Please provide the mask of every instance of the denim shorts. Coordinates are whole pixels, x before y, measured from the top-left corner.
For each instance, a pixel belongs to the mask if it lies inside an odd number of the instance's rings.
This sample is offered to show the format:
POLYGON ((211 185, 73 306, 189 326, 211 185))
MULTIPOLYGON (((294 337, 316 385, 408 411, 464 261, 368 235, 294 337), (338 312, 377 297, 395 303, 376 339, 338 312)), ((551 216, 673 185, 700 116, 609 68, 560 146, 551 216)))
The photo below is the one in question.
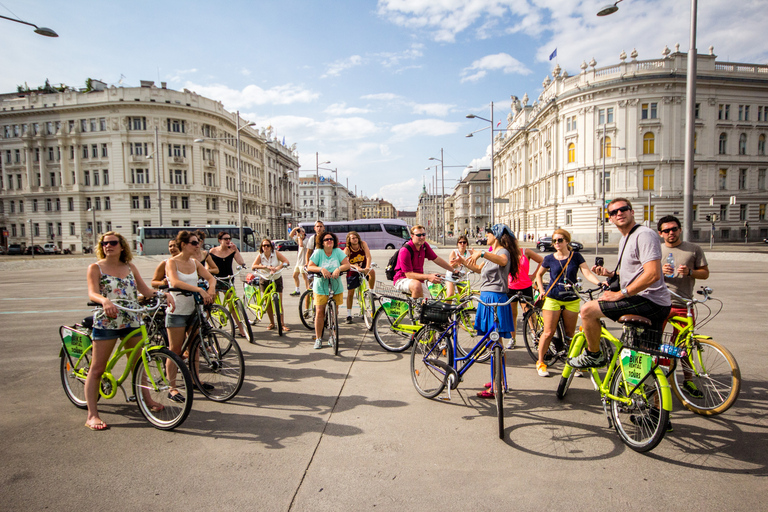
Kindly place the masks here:
POLYGON ((191 326, 195 318, 196 314, 183 315, 169 314, 166 315, 165 324, 166 328, 185 327, 191 326))
POLYGON ((91 336, 92 340, 97 341, 106 340, 110 340, 118 338, 123 339, 127 335, 138 328, 139 326, 134 327, 130 327, 118 329, 105 329, 93 328, 91 336))

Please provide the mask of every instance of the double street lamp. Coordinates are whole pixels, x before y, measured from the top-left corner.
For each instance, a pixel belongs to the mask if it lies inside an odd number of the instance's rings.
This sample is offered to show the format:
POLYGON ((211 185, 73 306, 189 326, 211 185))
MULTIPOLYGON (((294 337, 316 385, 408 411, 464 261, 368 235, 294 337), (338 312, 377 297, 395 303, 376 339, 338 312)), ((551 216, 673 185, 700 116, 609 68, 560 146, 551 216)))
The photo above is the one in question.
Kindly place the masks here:
MULTIPOLYGON (((243 219, 242 196, 242 169, 240 135, 241 130, 255 125, 255 123, 250 122, 240 127, 240 121, 239 110, 236 113, 236 134, 237 156, 238 178, 237 198, 238 202, 238 216, 239 234, 240 248, 242 252, 244 246, 243 231, 243 219)), ((214 141, 229 140, 229 137, 219 137, 217 138, 201 138, 193 140, 196 143, 202 143, 206 141, 214 141)))
POLYGON ((462 168, 473 167, 471 166, 444 166, 444 159, 443 148, 441 148, 441 158, 431 157, 430 156, 429 160, 434 161, 439 161, 441 169, 441 180, 442 188, 441 199, 442 217, 441 215, 442 229, 443 243, 445 243, 446 235, 446 230, 445 207, 444 203, 445 201, 445 189, 444 184, 445 180, 444 173, 444 167, 458 167, 462 168))

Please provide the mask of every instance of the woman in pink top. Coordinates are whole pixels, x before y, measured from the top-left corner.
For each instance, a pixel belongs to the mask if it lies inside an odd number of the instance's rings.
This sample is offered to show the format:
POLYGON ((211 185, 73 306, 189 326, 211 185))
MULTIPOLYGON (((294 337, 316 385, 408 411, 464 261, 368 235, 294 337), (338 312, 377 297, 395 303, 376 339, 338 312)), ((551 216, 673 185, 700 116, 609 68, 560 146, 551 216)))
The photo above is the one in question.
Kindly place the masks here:
MULTIPOLYGON (((532 249, 527 248, 520 251, 519 260, 519 267, 518 274, 514 276, 510 274, 508 280, 508 297, 521 292, 532 301, 533 295, 533 283, 531 279, 530 261, 532 260, 540 265, 544 258, 532 249)), ((516 325, 518 311, 517 304, 520 301, 515 301, 511 303, 513 318, 516 325)), ((512 337, 505 348, 509 349, 514 348, 516 343, 516 333, 512 331, 512 337)), ((527 310, 527 305, 524 304, 522 309, 527 310)))

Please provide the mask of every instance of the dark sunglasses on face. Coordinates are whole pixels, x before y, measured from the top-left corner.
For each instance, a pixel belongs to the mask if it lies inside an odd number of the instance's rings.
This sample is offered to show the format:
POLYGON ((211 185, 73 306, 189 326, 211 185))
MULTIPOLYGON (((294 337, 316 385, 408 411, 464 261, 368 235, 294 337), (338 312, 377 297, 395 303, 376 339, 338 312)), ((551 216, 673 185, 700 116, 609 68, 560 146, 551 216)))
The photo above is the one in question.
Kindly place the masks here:
POLYGON ((465 241, 459 241, 458 244, 467 244, 467 242, 465 241))
POLYGON ((674 227, 670 228, 661 230, 661 232, 666 234, 671 233, 673 233, 679 231, 679 228, 677 227, 674 227))
POLYGON ((323 241, 324 242, 330 241, 333 242, 333 238, 324 238, 323 241))
POLYGON ((558 238, 551 241, 554 243, 562 243, 566 240, 563 238, 558 238))
POLYGON ((613 210, 608 211, 610 217, 617 215, 620 212, 625 212, 633 210, 630 206, 626 205, 613 210))
POLYGON ((221 239, 224 241, 230 241, 231 239, 230 237, 226 237, 221 239))
POLYGON ((115 240, 111 240, 109 241, 102 241, 101 244, 104 247, 109 245, 114 247, 119 245, 120 242, 115 240))
POLYGON ((260 247, 267 248, 271 248, 271 245, 269 244, 264 244, 260 247))
POLYGON ((415 233, 413 236, 421 238, 421 237, 425 237, 426 235, 426 233, 415 233))
POLYGON ((189 243, 194 246, 198 246, 200 242, 196 240, 194 241, 190 241, 189 243))

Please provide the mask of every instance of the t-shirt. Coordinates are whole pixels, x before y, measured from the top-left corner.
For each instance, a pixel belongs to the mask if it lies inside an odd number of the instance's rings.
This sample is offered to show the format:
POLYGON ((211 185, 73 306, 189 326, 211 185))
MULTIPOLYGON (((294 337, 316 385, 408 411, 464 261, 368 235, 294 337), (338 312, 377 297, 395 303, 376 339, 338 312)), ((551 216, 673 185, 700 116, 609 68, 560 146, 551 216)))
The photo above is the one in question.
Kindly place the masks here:
POLYGON ((395 275, 392 283, 396 283, 400 280, 406 277, 406 272, 424 273, 424 263, 425 259, 434 260, 438 257, 427 242, 422 246, 421 250, 417 250, 412 240, 405 244, 410 245, 411 251, 403 246, 399 251, 398 256, 395 275), (412 250, 413 256, 410 255, 412 250))
MULTIPOLYGON (((342 250, 335 248, 329 257, 324 250, 315 250, 309 260, 319 267, 327 269, 331 273, 342 265, 343 260, 347 257, 342 250)), ((314 278, 313 287, 313 293, 320 295, 328 295, 328 282, 332 282, 332 290, 334 295, 343 293, 344 289, 341 278, 337 278, 328 280, 322 277, 314 278)))
POLYGON ((586 261, 580 252, 573 252, 569 262, 567 258, 559 261, 554 254, 547 255, 542 262, 541 266, 548 269, 550 274, 550 290, 547 297, 557 300, 562 300, 566 298, 572 299, 574 290, 565 288, 565 278, 572 283, 576 283, 580 265, 586 261), (556 285, 552 286, 556 279, 557 279, 556 285), (564 267, 565 271, 560 275, 564 267), (571 298, 566 296, 571 294, 571 298))
POLYGON ((503 267, 491 261, 486 259, 481 271, 481 276, 479 288, 482 293, 486 291, 500 293, 507 293, 508 289, 507 283, 511 265, 511 257, 509 252, 505 248, 501 247, 494 252, 495 255, 501 256, 503 255, 507 257, 507 264, 503 267))
MULTIPOLYGON (((708 265, 706 258, 703 251, 699 245, 687 242, 683 242, 675 247, 669 247, 661 243, 661 249, 663 258, 662 265, 666 262, 666 258, 669 253, 673 254, 675 270, 681 265, 686 265, 689 269, 694 270, 701 268, 708 265)), ((693 292, 695 285, 695 278, 688 276, 681 276, 676 273, 673 277, 663 277, 668 289, 686 298, 692 298, 693 292)), ((673 305, 685 307, 685 303, 672 294, 671 299, 673 305)))
POLYGON ((306 261, 307 245, 306 246, 307 239, 302 240, 297 234, 293 238, 297 244, 298 248, 296 267, 303 267, 306 261))
MULTIPOLYGON (((661 248, 658 234, 646 226, 639 226, 629 237, 625 236, 621 239, 618 249, 620 256, 625 245, 625 249, 622 256, 619 272, 621 288, 625 288, 643 273, 643 264, 655 260, 661 260, 661 248)), ((637 295, 645 298, 660 306, 671 306, 670 295, 662 274, 658 280, 637 295)))

